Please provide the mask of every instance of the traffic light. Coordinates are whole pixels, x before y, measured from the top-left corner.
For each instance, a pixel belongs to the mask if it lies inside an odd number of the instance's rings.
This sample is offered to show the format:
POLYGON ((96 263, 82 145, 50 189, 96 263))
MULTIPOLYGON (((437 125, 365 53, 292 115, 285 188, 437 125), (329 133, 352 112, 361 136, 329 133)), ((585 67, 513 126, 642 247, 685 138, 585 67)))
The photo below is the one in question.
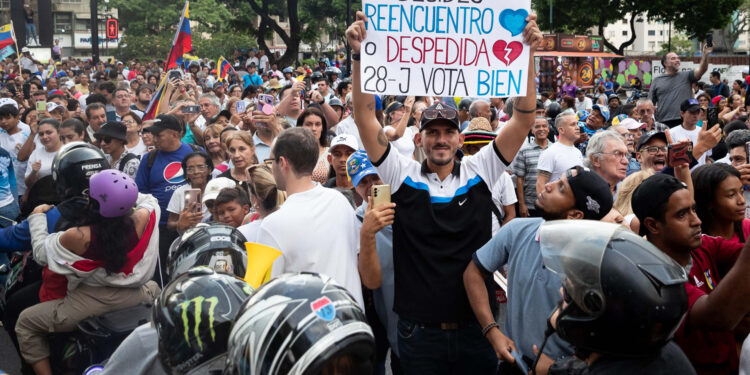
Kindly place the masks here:
POLYGON ((107 19, 106 24, 106 35, 108 39, 117 39, 119 34, 118 24, 118 20, 116 19, 107 19))

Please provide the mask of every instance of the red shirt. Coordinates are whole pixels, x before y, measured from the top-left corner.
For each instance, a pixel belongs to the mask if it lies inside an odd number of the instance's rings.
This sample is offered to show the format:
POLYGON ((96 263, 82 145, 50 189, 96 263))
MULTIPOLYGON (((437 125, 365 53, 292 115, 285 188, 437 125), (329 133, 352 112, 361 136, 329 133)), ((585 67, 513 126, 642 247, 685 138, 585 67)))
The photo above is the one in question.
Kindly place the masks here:
MULTIPOLYGON (((710 331, 691 327, 689 323, 684 323, 677 332, 675 336, 676 341, 690 360, 698 374, 737 374, 739 362, 735 338, 732 331, 710 331)), ((710 294, 716 287, 724 275, 729 271, 739 255, 744 244, 736 234, 731 240, 703 235, 701 246, 692 252, 691 256, 693 264, 689 276, 689 281, 686 285, 689 303, 688 313, 698 299, 704 295, 710 294)), ((743 231, 746 238, 750 232, 750 220, 744 219, 743 224, 743 231)))

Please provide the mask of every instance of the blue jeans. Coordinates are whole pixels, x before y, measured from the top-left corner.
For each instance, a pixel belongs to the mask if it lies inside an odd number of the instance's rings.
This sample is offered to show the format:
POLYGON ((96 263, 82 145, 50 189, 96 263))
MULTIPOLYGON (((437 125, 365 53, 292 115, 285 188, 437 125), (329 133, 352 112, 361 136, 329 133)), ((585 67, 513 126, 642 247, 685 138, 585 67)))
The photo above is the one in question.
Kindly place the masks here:
POLYGON ((36 28, 34 23, 26 23, 26 45, 30 44, 30 40, 32 37, 34 41, 37 46, 39 43, 37 37, 36 28))
POLYGON ((443 330, 439 328, 427 327, 422 324, 404 319, 400 319, 397 326, 400 357, 401 366, 405 374, 452 374, 493 375, 497 372, 498 362, 496 355, 489 342, 481 333, 481 329, 477 322, 469 323, 456 330, 443 330))

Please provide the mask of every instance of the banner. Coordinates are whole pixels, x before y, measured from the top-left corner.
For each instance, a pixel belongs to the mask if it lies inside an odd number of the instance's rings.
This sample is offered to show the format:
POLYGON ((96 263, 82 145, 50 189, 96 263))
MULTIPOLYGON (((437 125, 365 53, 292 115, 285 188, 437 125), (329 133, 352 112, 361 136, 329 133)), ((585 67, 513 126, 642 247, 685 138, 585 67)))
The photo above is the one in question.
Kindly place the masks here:
POLYGON ((0 60, 2 60, 9 56, 13 55, 16 52, 14 47, 13 45, 9 45, 4 48, 0 49, 0 60))
POLYGON ((362 91, 374 94, 461 97, 508 97, 525 95, 529 68, 529 46, 524 44, 522 34, 530 8, 530 0, 511 1, 503 0, 462 0, 435 2, 425 2, 421 0, 363 0, 363 11, 368 18, 367 27, 367 37, 363 42, 360 50, 362 91))

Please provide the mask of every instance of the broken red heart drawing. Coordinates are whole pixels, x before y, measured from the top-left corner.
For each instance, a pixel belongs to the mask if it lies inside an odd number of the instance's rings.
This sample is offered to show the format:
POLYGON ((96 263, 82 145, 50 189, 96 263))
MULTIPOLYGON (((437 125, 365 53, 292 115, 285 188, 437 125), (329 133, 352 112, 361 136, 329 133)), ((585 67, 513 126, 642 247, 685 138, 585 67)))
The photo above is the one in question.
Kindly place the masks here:
POLYGON ((515 41, 508 43, 504 40, 497 40, 493 45, 492 49, 495 56, 502 62, 507 66, 509 65, 519 57, 523 49, 522 43, 515 41))

